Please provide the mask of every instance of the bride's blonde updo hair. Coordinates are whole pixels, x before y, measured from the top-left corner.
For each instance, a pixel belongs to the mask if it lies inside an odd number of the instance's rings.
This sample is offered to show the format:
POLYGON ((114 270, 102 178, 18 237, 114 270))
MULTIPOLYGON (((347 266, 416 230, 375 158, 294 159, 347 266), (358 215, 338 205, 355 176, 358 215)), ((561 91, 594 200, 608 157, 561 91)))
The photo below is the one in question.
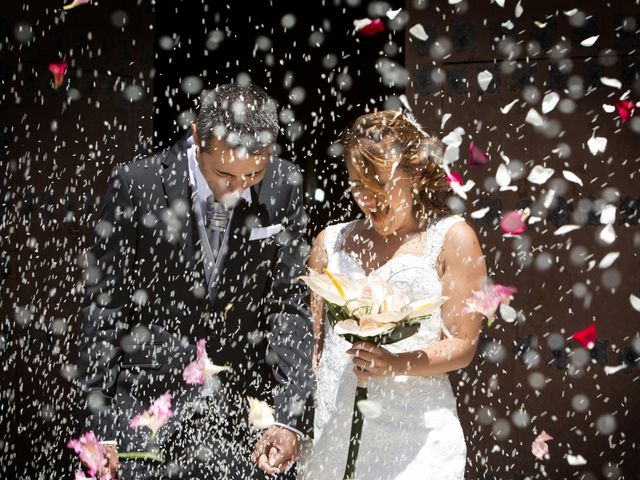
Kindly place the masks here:
POLYGON ((394 169, 400 169, 414 179, 413 188, 414 206, 421 222, 450 213, 447 201, 451 191, 444 170, 440 167, 444 150, 442 142, 436 138, 427 136, 422 132, 400 112, 386 110, 360 116, 343 134, 344 158, 354 167, 361 182, 369 190, 377 194, 383 192, 385 185, 376 181, 374 177, 376 173, 391 173, 394 169))

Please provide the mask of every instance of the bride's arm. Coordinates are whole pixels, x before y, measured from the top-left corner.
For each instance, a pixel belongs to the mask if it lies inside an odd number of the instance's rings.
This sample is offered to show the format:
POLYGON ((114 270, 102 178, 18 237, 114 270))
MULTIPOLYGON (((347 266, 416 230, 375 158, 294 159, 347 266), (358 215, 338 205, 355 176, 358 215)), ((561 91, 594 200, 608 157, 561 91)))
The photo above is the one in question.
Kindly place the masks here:
POLYGON ((486 283, 486 268, 484 258, 476 234, 470 226, 462 222, 451 227, 446 237, 442 252, 443 262, 443 275, 442 279, 443 295, 449 298, 441 307, 443 324, 451 335, 422 350, 398 354, 394 362, 393 369, 395 375, 431 376, 463 368, 469 365, 474 357, 478 342, 483 317, 477 313, 462 313, 466 300, 472 296, 472 291, 481 289, 486 283))
MULTIPOLYGON (((315 372, 322 353, 324 338, 324 305, 322 299, 317 295, 311 292, 310 297, 310 307, 313 326, 313 331, 315 340, 314 344, 313 361, 313 370, 315 372)), ((308 261, 308 267, 313 270, 319 273, 323 272, 327 265, 327 255, 324 246, 325 231, 324 230, 318 234, 314 242, 308 261)))

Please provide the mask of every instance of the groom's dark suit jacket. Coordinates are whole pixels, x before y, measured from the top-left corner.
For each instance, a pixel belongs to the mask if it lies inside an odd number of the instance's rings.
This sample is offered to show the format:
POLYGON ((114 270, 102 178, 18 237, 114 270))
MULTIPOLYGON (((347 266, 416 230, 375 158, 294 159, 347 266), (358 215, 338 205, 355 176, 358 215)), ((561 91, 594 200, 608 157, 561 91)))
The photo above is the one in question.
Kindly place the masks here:
POLYGON ((208 355, 215 364, 231 366, 232 372, 219 374, 219 390, 210 401, 215 403, 216 427, 207 432, 212 444, 223 438, 225 451, 237 444, 233 455, 246 455, 253 445, 247 425, 247 395, 261 398, 275 408, 275 420, 310 435, 313 416, 310 411, 312 335, 305 288, 296 278, 303 273, 308 247, 305 237, 306 217, 303 209, 302 176, 297 166, 272 156, 262 182, 251 188, 252 203, 242 200, 234 208, 212 289, 207 284, 189 176, 186 137, 165 152, 114 168, 96 228, 97 242, 86 258, 85 293, 81 314, 83 329, 79 365, 83 384, 93 413, 86 424, 102 439, 117 439, 119 451, 142 450, 147 431, 130 429, 130 418, 146 409, 153 400, 168 390, 172 393, 175 412, 171 422, 160 430, 158 442, 170 443, 193 412, 193 401, 202 387, 184 383, 182 375, 185 366, 196 358, 196 340, 206 338, 208 355), (249 240, 253 228, 283 224, 282 232, 268 238, 249 240))

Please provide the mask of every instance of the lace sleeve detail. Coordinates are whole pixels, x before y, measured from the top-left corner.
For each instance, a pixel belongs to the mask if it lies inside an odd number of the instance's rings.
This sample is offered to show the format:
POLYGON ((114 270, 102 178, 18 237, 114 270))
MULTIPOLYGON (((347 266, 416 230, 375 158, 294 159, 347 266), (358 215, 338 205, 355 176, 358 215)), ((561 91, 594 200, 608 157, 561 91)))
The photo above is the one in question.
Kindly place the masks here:
POLYGON ((460 222, 464 222, 464 218, 458 215, 451 215, 438 221, 428 229, 426 244, 424 253, 425 257, 430 263, 431 265, 435 265, 438 257, 440 255, 446 235, 451 227, 455 224, 460 222))
POLYGON ((335 251, 336 244, 338 239, 339 233, 341 229, 341 224, 337 224, 326 227, 325 231, 324 242, 324 246, 327 256, 331 256, 335 251))
POLYGON ((333 225, 326 227, 325 232, 324 246, 328 257, 341 249, 345 236, 349 234, 355 225, 355 222, 349 222, 347 223, 342 223, 333 225))

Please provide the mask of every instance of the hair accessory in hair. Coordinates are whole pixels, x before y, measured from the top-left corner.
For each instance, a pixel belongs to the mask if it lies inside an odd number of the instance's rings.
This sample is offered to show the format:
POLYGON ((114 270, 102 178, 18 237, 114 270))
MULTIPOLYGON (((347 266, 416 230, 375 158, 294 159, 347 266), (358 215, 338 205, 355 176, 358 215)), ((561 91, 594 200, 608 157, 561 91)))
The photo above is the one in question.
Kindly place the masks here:
MULTIPOLYGON (((399 98, 401 103, 405 110, 401 112, 404 116, 419 132, 423 134, 425 138, 430 139, 431 137, 424 129, 421 125, 417 120, 413 114, 407 98, 405 94, 402 94, 399 98)), ((448 176, 450 172, 448 169, 443 157, 441 156, 439 161, 435 162, 438 166, 443 167, 448 176)), ((429 145, 426 147, 429 148, 429 145)))
POLYGON ((413 114, 407 98, 405 94, 402 94, 399 98, 400 101, 405 110, 403 114, 409 122, 417 128, 419 132, 421 132, 425 137, 430 138, 430 136, 423 128, 417 120, 413 114))

